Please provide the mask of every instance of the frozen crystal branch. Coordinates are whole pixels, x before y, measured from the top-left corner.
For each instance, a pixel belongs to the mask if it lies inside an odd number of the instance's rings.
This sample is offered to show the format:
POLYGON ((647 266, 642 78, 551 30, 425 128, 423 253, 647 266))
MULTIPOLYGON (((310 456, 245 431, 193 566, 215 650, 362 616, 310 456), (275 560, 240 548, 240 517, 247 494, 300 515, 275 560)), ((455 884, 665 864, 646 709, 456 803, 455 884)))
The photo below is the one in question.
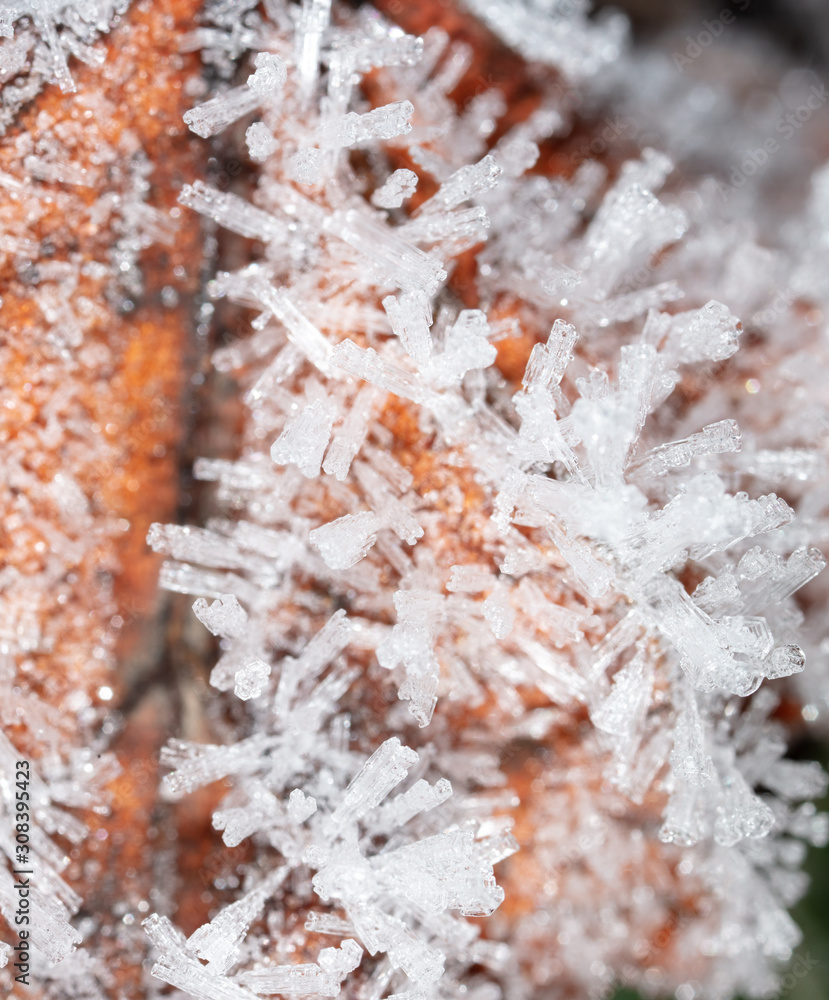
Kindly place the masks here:
MULTIPOLYGON (((102 587, 95 614, 115 622, 112 539, 123 525, 105 504, 114 445, 82 476, 91 412, 113 440, 120 432, 89 395, 75 405, 79 370, 103 393, 118 352, 92 333, 110 321, 88 283, 103 274, 123 316, 140 307, 143 253, 156 242, 178 261, 177 225, 206 220, 210 249, 197 329, 213 314, 227 324, 212 360, 231 396, 235 453, 196 461, 194 475, 214 491, 207 523, 165 524, 168 514, 138 518, 166 589, 187 596, 186 612, 217 656, 204 691, 183 692, 182 728, 160 751, 159 824, 204 809, 201 833, 233 874, 202 864, 193 920, 162 850, 147 850, 159 888, 144 901, 124 961, 153 950, 146 995, 231 1000, 273 995, 391 1000, 508 1000, 599 997, 621 982, 678 997, 771 996, 801 936, 788 911, 805 890, 804 845, 826 843, 829 825, 811 803, 827 789, 820 766, 786 756, 792 717, 814 722, 826 709, 826 478, 829 171, 818 169, 802 217, 778 218, 758 179, 723 195, 722 183, 701 176, 695 127, 707 128, 648 53, 629 53, 621 15, 594 16, 582 0, 469 0, 419 37, 405 30, 432 7, 381 3, 381 10, 325 0, 208 0, 181 40, 181 57, 198 50, 210 73, 184 86, 192 105, 169 130, 204 155, 239 144, 239 176, 176 165, 165 217, 140 128, 115 138, 116 106, 91 95, 89 114, 56 124, 45 109, 9 144, 0 175, 9 210, 0 239, 11 295, 30 288, 7 360, 12 376, 28 323, 49 390, 41 410, 31 408, 41 381, 7 398, 7 529, 32 556, 0 571, 0 710, 10 733, 0 738, 0 913, 11 929, 17 897, 13 773, 23 745, 38 750, 29 785, 33 960, 52 963, 46 1000, 114 995, 105 960, 82 946, 83 933, 107 937, 70 884, 68 852, 102 830, 78 816, 104 817, 117 768, 101 734, 87 748, 64 746, 48 693, 20 687, 45 656, 83 676, 87 661, 114 660, 111 632, 57 655, 47 591, 79 621, 66 581, 102 587), (74 206, 55 230, 114 234, 94 260, 48 246, 39 221, 54 205, 74 206), (517 74, 518 91, 486 78, 487 46, 517 74), (583 109, 608 114, 601 141, 572 152, 594 125, 583 109), (78 132, 102 136, 84 158, 66 155, 78 132), (452 39, 460 9, 469 21, 471 43, 452 39), (208 914, 203 894, 211 886, 223 897, 208 914)), ((75 62, 103 64, 99 41, 127 4, 51 2, 0 8, 3 127, 48 84, 71 95, 75 62)), ((724 115, 734 94, 715 73, 694 98, 724 115)), ((81 689, 66 704, 86 719, 103 717, 81 689)), ((165 283, 156 296, 169 309, 179 294, 165 283)), ((0 945, 3 976, 15 952, 0 945)))

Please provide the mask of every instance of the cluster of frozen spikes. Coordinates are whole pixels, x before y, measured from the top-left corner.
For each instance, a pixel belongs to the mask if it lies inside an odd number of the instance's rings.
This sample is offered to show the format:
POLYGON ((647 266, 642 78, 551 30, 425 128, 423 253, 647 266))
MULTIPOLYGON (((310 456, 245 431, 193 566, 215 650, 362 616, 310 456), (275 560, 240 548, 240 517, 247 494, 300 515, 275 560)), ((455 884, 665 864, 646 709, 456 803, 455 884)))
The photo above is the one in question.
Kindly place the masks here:
MULTIPOLYGON (((223 778, 232 788, 212 819, 227 848, 251 839, 257 848, 238 899, 186 939, 165 916, 151 915, 144 926, 158 953, 153 976, 200 1000, 341 994, 372 1000, 525 997, 538 987, 555 996, 598 996, 622 982, 691 998, 771 994, 800 937, 786 909, 804 892, 803 844, 825 842, 828 826, 809 801, 825 789, 819 766, 785 759, 785 732, 774 716, 780 690, 805 667, 803 629, 818 653, 821 639, 792 596, 822 569, 826 522, 811 493, 826 477, 824 452, 796 442, 790 390, 768 399, 779 432, 741 433, 721 380, 740 343, 741 321, 703 286, 712 271, 696 267, 715 208, 704 184, 688 199, 659 194, 674 165, 648 148, 609 181, 605 167, 588 160, 567 181, 532 174, 541 142, 570 128, 560 87, 493 145, 490 139, 506 109, 500 92, 486 90, 460 114, 448 98, 469 65, 469 53, 436 29, 415 39, 365 6, 355 13, 320 0, 252 2, 218 3, 198 37, 216 67, 244 31, 251 75, 187 113, 187 125, 205 140, 252 114, 246 148, 260 169, 253 203, 194 179, 180 202, 265 248, 257 260, 214 279, 209 292, 257 311, 250 335, 217 350, 214 365, 240 381, 247 417, 240 458, 197 462, 196 476, 215 483, 228 515, 201 527, 153 526, 149 544, 167 556, 161 584, 197 598, 193 611, 222 644, 210 681, 232 708, 216 745, 173 740, 164 753, 166 795, 175 798, 223 778), (500 344, 542 327, 519 388, 496 365, 500 344), (460 254, 480 245, 474 282, 479 308, 464 308, 448 282, 460 254), (803 516, 772 492, 741 493, 741 484, 782 483, 803 516), (507 743, 536 765, 531 782, 516 779, 507 743), (697 403, 678 405, 675 392, 689 376, 698 380, 697 403), (359 81, 368 73, 380 104, 371 108, 359 81), (406 210, 423 179, 435 193, 406 210), (646 945, 667 924, 671 944, 646 945)), ((566 51, 571 78, 588 77, 622 49, 618 21, 593 26, 576 9, 510 18, 507 2, 486 5, 494 27, 531 59, 566 51)), ((770 310, 766 366, 798 378, 790 315, 770 310)), ((774 257, 793 279, 824 250, 822 230, 804 226, 800 253, 774 257)), ((808 219, 829 221, 829 173, 817 174, 808 219)), ((722 261, 749 259, 756 248, 743 232, 737 245, 711 240, 722 261)), ((769 285, 745 279, 741 293, 752 312, 762 309, 769 285)))
POLYGON ((535 986, 596 993, 619 981, 617 942, 595 943, 595 895, 616 892, 615 913, 634 937, 648 924, 647 905, 636 915, 623 878, 600 887, 581 834, 599 819, 594 847, 617 872, 641 849, 612 827, 616 795, 643 806, 644 834, 672 859, 705 903, 678 927, 675 965, 656 986, 691 996, 774 990, 774 964, 791 956, 799 935, 785 910, 803 889, 797 836, 820 842, 827 828, 807 801, 824 787, 818 766, 787 761, 770 691, 742 704, 762 684, 803 670, 793 593, 821 570, 824 558, 789 526, 794 510, 772 493, 753 498, 728 486, 789 462, 793 478, 821 477, 823 456, 800 449, 743 448, 737 423, 721 412, 673 441, 655 414, 692 365, 709 374, 738 349, 740 321, 716 299, 675 312, 685 289, 652 263, 695 224, 679 204, 656 199, 672 165, 648 149, 608 186, 603 168, 588 162, 568 183, 532 176, 539 141, 566 125, 555 96, 488 149, 504 100, 487 91, 458 116, 447 98, 466 67, 466 53, 436 30, 414 39, 366 9, 356 16, 308 2, 295 9, 272 4, 247 81, 189 112, 189 127, 206 138, 254 111, 245 141, 261 172, 253 204, 197 181, 182 192, 181 203, 266 246, 262 259, 216 278, 211 292, 259 310, 252 335, 217 351, 216 366, 239 377, 249 415, 244 453, 237 461, 202 460, 196 475, 215 482, 232 515, 205 528, 154 526, 149 543, 165 555, 164 586, 199 597, 193 611, 223 643, 210 683, 250 705, 237 740, 209 746, 175 742, 165 752, 174 796, 224 777, 234 788, 213 819, 228 847, 250 837, 283 858, 277 867, 251 870, 243 896, 185 941, 163 917, 146 925, 162 956, 153 974, 199 998, 267 993, 337 995, 347 977, 359 997, 524 995, 535 986), (490 921, 488 933, 458 917, 491 915, 502 899, 492 866, 515 852, 511 806, 553 825, 543 804, 516 803, 494 748, 510 736, 556 746, 535 797, 549 795, 560 837, 534 836, 542 884, 517 890, 532 899, 533 915, 490 921), (534 347, 517 394, 495 367, 498 341, 517 335, 527 316, 550 335, 534 347), (465 309, 446 287, 457 255, 486 241, 478 256, 478 309, 465 309), (578 738, 582 787, 560 799, 555 786, 572 779, 552 734, 573 728, 585 710, 594 728, 578 738), (391 401, 412 419, 430 470, 424 475, 383 417, 391 401), (291 898, 304 919, 288 932, 284 886, 290 872, 306 879, 291 898), (375 179, 373 190, 352 169, 349 152, 366 150, 375 179), (385 102, 371 109, 356 84, 368 71, 385 102), (403 208, 424 175, 437 189, 411 213, 403 208), (565 922, 568 959, 541 960, 565 922), (274 957, 267 929, 300 942, 274 957), (545 883, 567 857, 582 876, 545 883), (341 938, 339 947, 318 947, 319 933, 341 938), (522 306, 498 308, 517 290, 522 306), (393 166, 403 153, 418 171, 393 166))

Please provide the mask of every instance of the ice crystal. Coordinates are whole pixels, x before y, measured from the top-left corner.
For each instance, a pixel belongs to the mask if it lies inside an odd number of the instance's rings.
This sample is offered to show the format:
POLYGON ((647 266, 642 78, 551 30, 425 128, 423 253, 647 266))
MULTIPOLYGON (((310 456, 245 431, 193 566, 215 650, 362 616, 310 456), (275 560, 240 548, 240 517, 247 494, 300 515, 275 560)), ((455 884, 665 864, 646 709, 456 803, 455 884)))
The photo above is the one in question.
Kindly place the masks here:
MULTIPOLYGON (((206 285, 208 296, 254 312, 250 333, 215 350, 215 368, 240 382, 240 454, 197 461, 195 477, 215 484, 219 511, 204 527, 152 524, 147 543, 165 557, 161 585, 195 599, 192 613, 216 639, 215 703, 199 736, 171 740, 162 752, 164 797, 171 802, 214 785, 213 827, 226 849, 246 851, 235 896, 186 938, 160 910, 145 921, 156 979, 199 1000, 352 994, 362 1000, 525 997, 559 983, 563 996, 595 996, 620 974, 683 996, 768 995, 799 937, 787 910, 804 891, 801 841, 825 842, 828 826, 809 803, 827 787, 819 766, 787 758, 779 690, 826 704, 819 664, 829 648, 825 624, 798 591, 821 572, 826 544, 825 345, 809 326, 825 306, 829 173, 817 171, 804 221, 790 223, 778 242, 725 212, 668 121, 645 131, 673 153, 621 142, 608 167, 591 158, 553 176, 545 163, 558 138, 577 133, 578 108, 647 106, 659 69, 639 70, 625 51, 625 20, 568 0, 465 0, 465 6, 532 66, 535 107, 514 117, 501 90, 487 86, 459 108, 452 100, 474 54, 437 27, 416 39, 375 11, 322 0, 213 0, 185 40, 214 71, 183 121, 196 138, 243 143, 254 169, 250 196, 194 177, 180 188, 178 213, 193 211, 254 245, 247 259, 234 252, 206 285), (657 957, 646 946, 667 925, 676 944, 657 957), (516 814, 526 840, 523 860, 512 862, 516 814), (782 307, 768 300, 775 275, 790 289, 782 307)), ((72 921, 82 902, 60 874, 69 862, 52 837, 78 843, 89 833, 72 809, 106 810, 100 787, 116 773, 112 758, 91 749, 61 757, 49 749, 32 773, 33 949, 56 965, 53 995, 82 995, 88 959, 72 921)), ((99 62, 95 41, 125 5, 108 0, 83 8, 60 0, 0 8, 3 125, 49 81, 71 91, 71 58, 99 62)), ((64 469, 44 488, 60 532, 24 506, 19 489, 39 477, 20 456, 9 461, 11 527, 33 517, 52 560, 38 592, 15 570, 3 570, 0 657, 48 651, 39 591, 59 585, 96 522, 84 487, 64 469)), ((151 167, 134 148, 118 196, 101 195, 88 209, 90 228, 112 220, 112 295, 124 312, 141 291, 139 254, 155 241, 174 246, 173 228, 147 200, 151 167)), ((30 233, 2 233, 0 251, 34 287, 52 358, 81 364, 96 305, 77 292, 85 272, 73 259, 26 264, 39 250, 30 233)), ((37 214, 37 184, 94 195, 98 174, 63 154, 59 131, 20 139, 26 181, 0 172, 0 188, 37 214)), ((46 706, 16 688, 0 661, 4 721, 46 733, 46 706)), ((0 911, 10 923, 16 893, 8 870, 0 869, 0 911)), ((115 173, 132 139, 96 152, 115 173)), ((20 750, 2 736, 0 773, 11 773, 20 750)), ((58 403, 48 425, 30 432, 63 441, 58 403)), ((2 814, 11 821, 13 790, 0 778, 2 814)))
POLYGON ((55 82, 63 92, 75 91, 75 86, 69 64, 70 57, 74 57, 92 65, 100 65, 106 55, 96 43, 102 33, 106 33, 119 15, 129 6, 129 0, 95 0, 87 4, 78 4, 70 0, 15 0, 14 4, 4 4, 0 9, 0 72, 4 81, 0 127, 4 131, 13 120, 19 108, 34 97, 44 85, 55 82), (20 75, 22 79, 11 86, 4 82, 20 75))
POLYGON ((404 201, 414 193, 417 185, 417 176, 412 170, 400 169, 394 171, 380 188, 375 191, 372 196, 372 203, 378 207, 386 209, 400 207, 404 201))
MULTIPOLYGON (((386 741, 353 773, 354 765, 346 756, 335 774, 312 763, 325 760, 333 747, 324 728, 299 742, 291 735, 290 706, 273 739, 245 748, 246 804, 219 810, 213 820, 230 846, 249 836, 267 836, 281 851, 289 866, 274 869, 256 888, 201 927, 184 943, 161 917, 151 916, 146 927, 162 955, 153 973, 173 985, 188 982, 196 997, 244 995, 232 986, 234 981, 257 992, 337 996, 344 977, 361 963, 363 951, 355 940, 345 939, 337 949, 323 948, 316 963, 292 965, 255 965, 225 978, 239 960, 239 942, 269 897, 284 880, 289 869, 316 871, 311 883, 320 902, 341 907, 348 921, 339 923, 356 936, 370 955, 386 954, 392 969, 401 970, 413 983, 432 983, 442 974, 445 955, 429 943, 428 915, 452 909, 475 916, 492 912, 504 896, 493 880, 492 862, 515 850, 512 842, 490 855, 487 837, 476 840, 474 824, 450 825, 441 833, 414 840, 403 831, 417 814, 439 808, 453 792, 444 779, 431 786, 422 779, 392 800, 388 797, 419 761, 419 755, 393 738, 386 741), (365 847, 377 835, 390 837, 388 850, 376 853, 365 847), (294 788, 282 803, 278 796, 303 776, 314 796, 294 788)), ((220 777, 224 767, 217 770, 201 768, 186 779, 187 788, 220 777)), ((181 762, 170 787, 179 787, 187 766, 184 747, 168 760, 181 762)), ((309 916, 309 926, 323 930, 331 919, 323 911, 309 916)), ((302 703, 293 698, 294 709, 310 721, 302 703)), ((222 748, 212 748, 211 756, 219 764, 222 748)), ((326 698, 328 714, 337 704, 326 698)))
MULTIPOLYGON (((490 915, 502 899, 488 865, 512 852, 509 835, 470 793, 470 780, 497 786, 504 779, 474 755, 475 728, 447 746, 440 697, 478 705, 493 697, 504 720, 521 716, 521 690, 535 689, 552 707, 526 723, 535 740, 556 729, 555 712, 586 708, 594 729, 583 750, 596 759, 583 776, 635 804, 662 792, 661 842, 694 848, 700 891, 711 893, 725 860, 769 902, 757 847, 779 833, 786 797, 809 798, 824 780, 785 760, 767 716, 734 715, 733 699, 803 669, 791 595, 823 566, 818 552, 787 543, 794 511, 771 491, 746 493, 741 480, 776 468, 818 469, 808 457, 768 455, 716 401, 673 423, 661 414, 693 367, 721 364, 738 352, 742 328, 723 290, 713 299, 669 267, 698 221, 660 192, 674 164, 652 148, 625 163, 610 186, 596 164, 585 163, 569 182, 533 176, 539 141, 567 127, 566 108, 543 107, 487 149, 488 121, 505 112, 499 94, 483 94, 458 118, 445 98, 463 72, 465 52, 432 33, 420 45, 379 19, 362 20, 309 0, 288 19, 279 14, 279 53, 254 56, 258 121, 246 133, 251 155, 263 165, 254 205, 196 184, 183 192, 182 203, 271 248, 267 260, 219 277, 213 293, 264 309, 255 338, 216 356, 223 366, 251 370, 249 451, 234 463, 202 465, 243 519, 212 537, 176 535, 166 578, 192 594, 234 593, 195 610, 226 642, 213 684, 274 706, 268 720, 228 747, 174 743, 165 754, 175 795, 225 777, 235 789, 213 818, 227 845, 268 840, 292 867, 310 867, 314 894, 333 911, 311 912, 305 928, 358 942, 370 958, 308 955, 304 964, 248 964, 228 980, 225 965, 187 988, 205 998, 231 988, 334 996, 357 965, 369 995, 415 996, 477 961, 495 969, 474 933, 440 914, 490 915), (339 705, 369 657, 381 670, 372 683, 391 686, 448 767, 450 781, 423 778, 424 760, 391 735, 360 762, 336 741, 339 705), (449 469, 463 468, 475 483, 475 556, 456 563, 436 539, 454 530, 429 481, 449 469), (309 645, 283 652, 269 640, 291 587, 308 578, 347 608, 322 621, 321 608, 304 612, 309 645), (432 445, 434 473, 402 460, 376 418, 393 397, 432 445), (530 352, 520 389, 511 399, 498 389, 497 342, 529 323, 547 328, 530 352), (445 286, 459 253, 478 245, 480 308, 464 308, 445 286), (380 179, 366 199, 354 198, 347 150, 365 148, 380 179), (291 542, 272 575, 259 562, 266 531, 291 542), (379 73, 383 98, 367 109, 353 83, 370 68, 379 73), (530 306, 506 324, 494 304, 517 289, 530 306), (400 210, 426 173, 438 183, 408 216, 400 210), (463 788, 469 801, 447 826, 438 819, 463 788), (390 167, 403 148, 415 169, 390 167), (655 281, 643 288, 630 276, 645 269, 655 281)), ((624 29, 619 19, 590 22, 582 5, 488 3, 469 5, 525 57, 550 63, 581 80, 620 55, 624 29)), ((557 872, 552 833, 539 832, 554 813, 555 766, 539 807, 538 864, 557 872)), ((782 909, 770 901, 763 952, 783 955, 796 939, 782 909)), ((621 860, 628 854, 608 803, 585 816, 621 860)), ((180 986, 195 959, 169 938, 158 974, 180 986)), ((580 905, 577 938, 603 969, 614 960, 609 945, 590 944, 590 904, 580 905)), ((719 903, 708 930, 751 921, 736 899, 719 903)), ((522 923, 513 960, 529 971, 535 930, 522 923)), ((736 989, 754 980, 711 959, 712 979, 736 989)), ((576 844, 581 821, 562 805, 560 844, 576 844)), ((746 964, 758 960, 749 928, 737 950, 746 964)), ((584 965, 566 975, 592 989, 584 965)))
POLYGON ((585 16, 589 8, 587 2, 572 2, 568 0, 522 0, 518 3, 510 3, 505 0, 464 0, 467 6, 528 59, 550 63, 576 78, 592 75, 603 65, 620 54, 627 32, 627 23, 623 17, 616 15, 606 19, 601 24, 591 23, 585 16))

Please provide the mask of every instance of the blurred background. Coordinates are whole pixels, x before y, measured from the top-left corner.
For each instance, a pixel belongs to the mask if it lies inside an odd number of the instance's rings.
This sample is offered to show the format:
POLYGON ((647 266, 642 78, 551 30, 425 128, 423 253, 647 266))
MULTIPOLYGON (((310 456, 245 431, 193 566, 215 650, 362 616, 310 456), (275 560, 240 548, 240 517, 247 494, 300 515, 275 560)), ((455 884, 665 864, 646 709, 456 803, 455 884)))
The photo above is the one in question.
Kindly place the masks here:
POLYGON ((598 10, 608 7, 623 10, 631 20, 638 40, 647 41, 671 31, 687 33, 697 24, 708 18, 716 18, 725 8, 733 10, 737 19, 734 27, 744 31, 755 31, 766 36, 779 46, 785 47, 797 62, 815 68, 829 62, 829 2, 825 0, 704 0, 624 0, 613 2, 606 0, 595 0, 594 8, 598 10))
MULTIPOLYGON (((683 50, 688 35, 694 37, 706 19, 716 19, 725 8, 734 11, 735 20, 730 26, 734 32, 753 36, 761 43, 778 49, 793 65, 811 70, 821 79, 826 79, 829 60, 829 0, 721 0, 715 3, 696 0, 624 0, 614 3, 598 0, 594 7, 622 9, 632 21, 635 42, 661 42, 666 46, 673 44, 683 50)), ((810 891, 792 913, 805 935, 798 953, 814 961, 794 965, 778 996, 793 1000, 829 1000, 829 849, 811 849, 805 868, 812 879, 810 891)), ((793 755, 807 759, 820 759, 829 768, 829 736, 824 739, 805 740, 791 749, 793 755)), ((638 1000, 640 995, 628 989, 616 993, 616 1000, 638 1000)), ((828 796, 819 806, 829 811, 828 796)))
MULTIPOLYGON (((794 68, 808 69, 824 82, 829 81, 829 0, 680 0, 595 0, 594 9, 610 8, 623 10, 632 21, 635 43, 656 43, 667 52, 684 51, 688 37, 695 38, 706 20, 717 19, 726 8, 734 12, 735 19, 728 27, 730 38, 725 45, 738 47, 741 40, 748 37, 765 49, 774 50, 794 68)), ((810 892, 792 912, 804 935, 791 970, 777 996, 789 1000, 829 1000, 829 851, 811 848, 805 868, 811 878, 810 892)), ((819 760, 829 769, 829 731, 828 727, 821 738, 818 734, 802 740, 791 748, 792 756, 819 760)), ((618 991, 614 1000, 639 1000, 640 995, 630 990, 618 991)), ((829 810, 829 796, 817 805, 824 811, 829 810)), ((725 49, 721 58, 729 58, 725 49)))

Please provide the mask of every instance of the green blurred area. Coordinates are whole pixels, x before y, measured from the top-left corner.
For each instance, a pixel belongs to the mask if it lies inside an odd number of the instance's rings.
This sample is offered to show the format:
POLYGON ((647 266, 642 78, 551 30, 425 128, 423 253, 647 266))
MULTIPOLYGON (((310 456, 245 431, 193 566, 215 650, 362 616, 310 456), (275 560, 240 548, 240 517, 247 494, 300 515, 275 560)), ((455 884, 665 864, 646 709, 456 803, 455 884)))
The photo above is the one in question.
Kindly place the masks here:
MULTIPOLYGON (((795 978, 794 986, 784 994, 790 1000, 829 1000, 829 848, 812 848, 809 852, 805 867, 811 878, 810 891, 792 912, 804 935, 804 939, 797 952, 817 962, 817 966, 801 978, 795 978)), ((813 746, 813 756, 820 758, 825 769, 829 769, 829 745, 813 746)), ((816 804, 821 811, 829 811, 829 794, 816 804)))
MULTIPOLYGON (((810 848, 804 867, 811 877, 811 885, 808 894, 791 912, 802 931, 805 938, 795 953, 795 961, 799 955, 805 960, 800 969, 817 962, 808 972, 799 976, 783 974, 783 983, 777 998, 784 1000, 829 1000, 829 848, 810 848)), ((825 769, 829 770, 829 744, 812 744, 801 748, 798 757, 820 759, 825 769)), ((629 989, 621 989, 614 994, 614 1000, 643 1000, 638 993, 629 989)), ((829 795, 815 803, 821 811, 829 812, 829 795)))

